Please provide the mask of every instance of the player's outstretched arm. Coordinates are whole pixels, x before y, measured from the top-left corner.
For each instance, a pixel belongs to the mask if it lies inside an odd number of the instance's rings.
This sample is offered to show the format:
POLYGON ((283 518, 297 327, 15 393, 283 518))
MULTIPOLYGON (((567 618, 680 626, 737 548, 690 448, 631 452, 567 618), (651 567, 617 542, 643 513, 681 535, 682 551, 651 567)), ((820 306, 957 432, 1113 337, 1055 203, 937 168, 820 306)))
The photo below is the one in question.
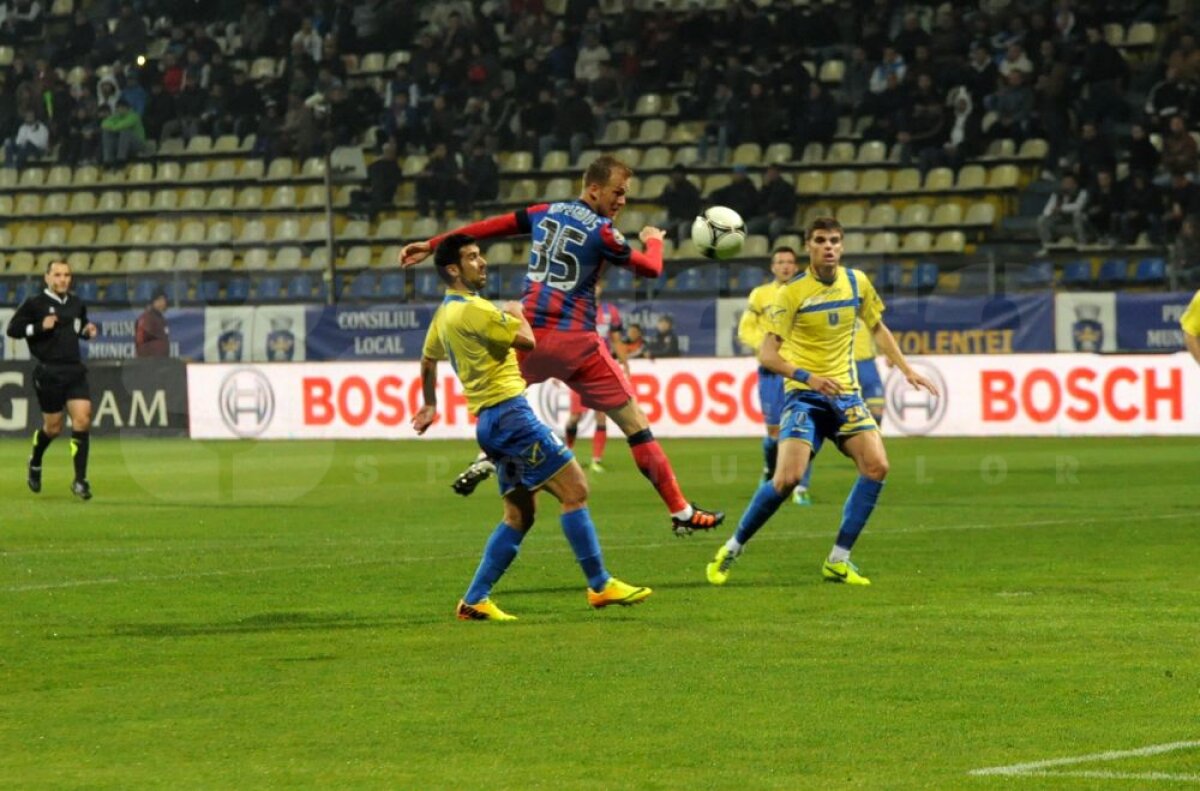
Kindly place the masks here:
POLYGON ((900 350, 893 335, 882 320, 871 331, 878 348, 895 367, 899 369, 906 379, 913 387, 922 388, 936 396, 940 394, 936 386, 930 380, 913 370, 900 350))
POLYGON ((428 241, 410 243, 403 246, 398 255, 398 264, 403 268, 408 268, 416 265, 427 258, 432 252, 432 247, 428 241))
POLYGON ((656 278, 662 274, 663 268, 663 241, 665 237, 665 231, 652 226, 646 226, 638 235, 645 248, 644 254, 634 249, 630 251, 629 266, 641 277, 656 278))
POLYGON ((420 367, 424 404, 415 414, 412 420, 412 426, 418 435, 422 435, 436 419, 437 396, 436 392, 437 370, 438 360, 423 356, 420 367))

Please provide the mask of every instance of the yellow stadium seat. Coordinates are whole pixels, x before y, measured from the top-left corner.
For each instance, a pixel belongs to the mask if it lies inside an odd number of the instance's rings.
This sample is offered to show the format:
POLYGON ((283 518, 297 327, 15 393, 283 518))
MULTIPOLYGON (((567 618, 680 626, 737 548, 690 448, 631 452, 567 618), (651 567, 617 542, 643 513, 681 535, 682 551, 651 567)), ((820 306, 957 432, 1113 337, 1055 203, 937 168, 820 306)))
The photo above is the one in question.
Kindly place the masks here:
POLYGON ((728 185, 732 182, 732 177, 726 173, 717 173, 705 177, 703 184, 703 188, 701 191, 704 196, 709 196, 714 192, 728 185))
POLYGON ((665 139, 667 131, 666 122, 659 118, 651 118, 642 122, 639 127, 635 142, 646 145, 660 143, 665 139))
POLYGON ((930 209, 927 205, 916 203, 909 203, 900 212, 897 222, 899 226, 907 228, 921 228, 929 225, 931 213, 930 209))
POLYGON ((238 179, 238 162, 235 160, 218 160, 211 163, 211 168, 208 175, 209 181, 233 181, 238 179))
POLYGON ((248 220, 242 224, 241 231, 238 235, 238 244, 243 245, 253 245, 266 240, 266 223, 261 220, 248 220))
POLYGON ((67 240, 67 245, 71 247, 86 247, 90 246, 94 243, 96 235, 96 227, 90 223, 75 222, 71 227, 67 240))
POLYGON ((573 182, 565 178, 555 178, 548 181, 543 192, 543 198, 548 201, 569 201, 575 197, 575 191, 573 182))
POLYGON ((663 100, 660 94, 654 93, 647 93, 639 96, 635 103, 634 111, 634 115, 641 116, 657 116, 663 114, 663 100))
POLYGON ((329 223, 323 218, 311 222, 308 226, 303 237, 305 241, 320 243, 324 243, 327 238, 329 230, 329 223))
POLYGON ((74 273, 79 273, 88 272, 91 267, 91 257, 90 253, 82 251, 71 252, 67 257, 67 262, 74 273))
MULTIPOLYGON (((135 190, 124 194, 125 206, 125 212, 143 212, 152 210, 153 200, 151 193, 147 190, 135 190)), ((121 192, 108 192, 101 196, 101 208, 105 211, 120 211, 121 192), (111 196, 109 205, 116 208, 106 208, 104 201, 106 195, 111 196)))
POLYGON ((109 274, 118 272, 120 269, 120 263, 116 252, 111 250, 102 250, 93 255, 89 272, 99 274, 109 274))
POLYGON ((901 252, 908 254, 923 254, 929 252, 932 247, 932 236, 930 232, 924 231, 913 231, 904 235, 901 241, 901 252))
POLYGON ((136 222, 129 225, 126 230, 124 236, 125 245, 145 245, 149 244, 151 235, 151 228, 147 223, 141 222, 136 222))
POLYGON ((680 165, 686 168, 696 165, 699 160, 698 150, 696 146, 688 145, 676 148, 672 156, 672 165, 680 165))
POLYGON ((921 176, 920 171, 915 168, 905 168, 892 173, 891 192, 900 194, 916 192, 921 188, 921 176))
POLYGON ((826 84, 835 85, 840 85, 844 78, 845 69, 845 65, 844 61, 836 59, 830 59, 822 63, 818 75, 819 81, 826 84))
POLYGON ((196 271, 201 269, 201 260, 199 250, 192 248, 188 248, 177 252, 175 256, 174 265, 175 269, 181 271, 196 271))
POLYGON ((568 169, 570 165, 569 156, 567 152, 559 150, 553 150, 548 152, 541 162, 541 171, 556 171, 568 169))
MULTIPOLYGON (((140 162, 133 164, 130 168, 126 181, 130 183, 139 184, 148 184, 154 182, 154 167, 150 163, 140 162)), ((77 183, 80 176, 79 170, 76 173, 77 183)), ((98 182, 100 173, 96 172, 96 179, 98 182)))
POLYGON ((233 153, 239 151, 239 142, 236 135, 222 135, 215 140, 213 146, 213 152, 218 153, 233 153))
POLYGON ((25 251, 19 251, 9 255, 7 259, 8 263, 7 270, 9 274, 31 274, 35 272, 37 268, 37 262, 32 253, 25 251))
POLYGON ((239 190, 236 197, 235 204, 236 208, 243 210, 256 210, 261 208, 265 205, 264 200, 264 193, 261 187, 246 187, 239 190))
POLYGON ((94 166, 90 165, 86 165, 74 169, 72 184, 76 187, 85 187, 94 185, 99 182, 99 170, 94 166))
POLYGON ((254 158, 242 160, 239 170, 239 179, 250 181, 262 179, 265 176, 263 163, 261 159, 254 158))
POLYGON ((890 171, 879 168, 873 168, 863 171, 861 174, 858 188, 858 192, 868 196, 873 195, 883 195, 887 193, 889 188, 890 171))
POLYGON ((857 153, 857 162, 864 164, 883 163, 887 158, 887 147, 885 143, 875 140, 870 140, 862 143, 857 153))
POLYGON ((234 206, 234 190, 229 187, 214 188, 208 192, 205 209, 209 211, 219 211, 232 209, 234 206))
POLYGON ((242 268, 246 270, 256 271, 271 268, 270 252, 264 248, 252 248, 245 251, 242 256, 242 268))
POLYGON ((887 203, 881 203, 871 207, 867 214, 864 225, 868 227, 877 228, 889 227, 897 225, 897 211, 894 205, 887 203))
POLYGON ((148 257, 146 252, 141 250, 130 250, 121 254, 120 265, 121 270, 127 272, 142 272, 147 268, 148 262, 148 257))
POLYGON ((762 158, 762 148, 758 143, 750 142, 739 144, 734 150, 732 162, 736 165, 745 165, 754 166, 759 164, 762 158))
POLYGON ((926 175, 923 187, 924 191, 937 192, 946 191, 952 188, 954 180, 954 171, 947 167, 937 167, 930 170, 926 175))
POLYGON ((404 238, 403 224, 400 219, 385 219, 378 224, 375 233, 375 239, 399 239, 404 238))
POLYGON ((413 239, 422 240, 428 239, 436 235, 439 229, 438 222, 431 218, 419 218, 414 223, 411 229, 411 235, 413 239))
POLYGON ((853 170, 844 169, 835 171, 831 174, 828 185, 828 192, 835 194, 856 194, 858 187, 858 172, 853 170))
POLYGON ((889 254, 896 253, 899 248, 899 240, 897 234, 893 232, 884 231, 872 233, 868 238, 866 252, 872 254, 889 254))
POLYGON ((533 154, 524 150, 510 153, 504 163, 504 169, 511 172, 517 172, 522 173, 531 171, 533 168, 533 154))
POLYGON ((613 154, 621 161, 632 168, 636 168, 640 166, 641 150, 633 147, 623 147, 615 150, 613 154))
POLYGON ((19 226, 14 238, 14 246, 18 248, 30 248, 40 246, 41 233, 39 227, 35 225, 24 224, 19 226))
POLYGON ((109 223, 101 225, 97 232, 95 243, 96 246, 106 248, 119 246, 122 244, 123 232, 121 226, 115 223, 109 223))
POLYGON ((938 204, 933 213, 930 223, 931 225, 940 227, 960 225, 962 223, 963 213, 961 205, 956 202, 947 202, 938 204))
POLYGON ((836 218, 843 228, 859 227, 864 225, 866 217, 866 212, 865 208, 862 204, 852 203, 847 203, 838 207, 836 214, 836 218))
MULTIPOLYGON (((372 257, 371 248, 367 246, 356 246, 349 249, 345 257, 343 267, 352 270, 358 270, 365 269, 370 267, 372 257)), ((489 263, 493 260, 488 257, 489 263)))
POLYGON ((73 175, 71 166, 62 165, 52 166, 47 176, 46 186, 52 188, 56 188, 60 189, 72 185, 73 175))
POLYGON ((174 243, 178 236, 179 228, 173 221, 158 222, 152 229, 149 242, 155 245, 170 245, 174 243))
POLYGON ((180 204, 180 209, 184 211, 203 211, 209 198, 206 190, 195 188, 184 190, 180 204))
POLYGON ((281 210, 288 210, 296 208, 296 196, 295 189, 289 185, 284 185, 276 187, 272 193, 268 206, 272 209, 281 210))
POLYGON ((965 235, 960 231, 943 231, 937 235, 934 248, 937 252, 962 253, 965 248, 965 235))
POLYGON ((46 170, 40 167, 28 167, 21 171, 19 176, 18 185, 27 188, 36 188, 44 186, 46 177, 46 170))
POLYGON ((211 153, 212 148, 212 138, 206 135, 194 135, 187 143, 185 149, 185 153, 193 155, 199 155, 211 153))
POLYGON ((823 194, 826 189, 826 174, 821 171, 806 170, 800 173, 796 180, 796 192, 800 195, 806 195, 810 196, 823 194))
POLYGON ((369 237, 369 224, 365 221, 349 221, 337 235, 337 239, 351 241, 366 241, 369 237))
POLYGON ((156 177, 155 181, 158 183, 179 182, 182 178, 182 170, 179 164, 175 162, 165 161, 160 161, 157 167, 156 177))
POLYGON ((846 254, 859 254, 865 252, 867 244, 866 239, 866 235, 860 232, 852 231, 844 233, 843 242, 843 249, 846 254))
POLYGON ((294 176, 295 167, 294 163, 290 158, 282 157, 271 161, 266 174, 266 179, 272 181, 291 180, 294 176))
POLYGON ((207 234, 208 230, 204 222, 197 220, 192 220, 185 223, 180 232, 178 241, 182 244, 197 245, 205 243, 207 239, 207 234))
POLYGON ((41 195, 34 193, 26 193, 20 195, 17 199, 14 209, 14 213, 18 216, 22 216, 27 217, 41 214, 41 195))
POLYGON ((963 223, 970 226, 994 226, 996 221, 996 212, 995 207, 992 203, 986 202, 977 202, 969 206, 963 223))
POLYGON ((157 250, 151 253, 148 262, 148 269, 152 271, 170 271, 174 268, 175 254, 173 250, 157 250))
POLYGON ((987 176, 986 171, 982 165, 974 164, 969 164, 962 167, 957 173, 955 187, 958 190, 979 190, 986 188, 987 176))
POLYGON ((72 195, 68 210, 72 214, 85 214, 94 212, 96 208, 96 197, 94 193, 88 192, 76 192, 72 195))
POLYGON ((208 180, 209 174, 209 163, 203 160, 188 162, 182 173, 181 180, 189 183, 202 182, 208 180))
POLYGON ((1017 153, 1017 157, 1023 160, 1032 160, 1039 161, 1043 160, 1047 157, 1049 149, 1049 145, 1047 140, 1039 138, 1031 138, 1024 141, 1021 145, 1017 153))
POLYGON ((234 234, 233 224, 227 221, 220 220, 212 223, 208 226, 205 238, 205 243, 216 245, 223 245, 232 242, 234 234))
POLYGON ((173 189, 160 189, 155 193, 152 207, 153 211, 164 212, 174 211, 178 206, 179 199, 177 192, 173 189))
POLYGON ((300 222, 295 218, 288 217, 281 219, 276 223, 272 238, 276 242, 293 242, 298 241, 302 238, 301 231, 302 231, 300 222))
POLYGON ((1019 183, 1019 170, 1016 165, 1007 164, 995 166, 989 171, 988 183, 988 187, 992 189, 1007 189, 1016 188, 1019 183))
POLYGON ((301 169, 301 176, 308 178, 324 178, 326 169, 325 165, 325 161, 323 157, 310 157, 305 160, 301 169))
POLYGON ((823 144, 816 142, 810 142, 805 145, 801 160, 801 164, 812 165, 819 164, 823 162, 825 158, 825 152, 823 144))
POLYGON ((1015 156, 1016 152, 1015 142, 1010 138, 1000 138, 994 140, 989 144, 985 154, 981 159, 998 159, 1011 158, 1015 156))
POLYGON ((217 271, 226 271, 232 269, 234 265, 234 254, 232 250, 222 248, 214 250, 208 253, 207 259, 202 259, 201 263, 202 269, 217 271))
POLYGON ((845 164, 853 162, 856 156, 855 148, 853 143, 845 141, 836 141, 830 145, 826 152, 825 161, 826 164, 845 164))
POLYGON ((1124 43, 1125 47, 1151 47, 1156 43, 1157 33, 1157 29, 1153 22, 1135 22, 1129 26, 1126 32, 1124 43))

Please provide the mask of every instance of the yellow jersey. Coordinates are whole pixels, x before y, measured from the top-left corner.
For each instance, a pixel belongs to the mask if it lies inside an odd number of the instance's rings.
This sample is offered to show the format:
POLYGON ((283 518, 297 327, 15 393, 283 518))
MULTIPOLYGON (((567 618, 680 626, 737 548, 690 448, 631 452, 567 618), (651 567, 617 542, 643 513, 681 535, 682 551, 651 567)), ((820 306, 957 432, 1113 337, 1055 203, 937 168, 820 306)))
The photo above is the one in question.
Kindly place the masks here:
MULTIPOLYGON (((849 392, 860 392, 854 354, 856 328, 861 325, 863 331, 871 332, 881 319, 885 306, 864 272, 839 266, 831 284, 822 283, 809 270, 788 282, 778 293, 768 312, 770 326, 768 331, 782 338, 781 356, 787 361, 813 374, 833 379, 849 392)), ((789 379, 785 381, 785 390, 809 390, 808 385, 789 379)))
POLYGON ((1181 318, 1181 326, 1184 332, 1196 337, 1200 337, 1200 290, 1198 290, 1187 307, 1181 318))
POLYGON ((855 361, 874 360, 878 354, 872 331, 865 328, 862 323, 861 319, 856 319, 856 324, 854 334, 854 342, 853 353, 855 361))
POLYGON ((435 313, 424 342, 423 357, 435 360, 449 360, 464 389, 469 412, 476 415, 483 409, 522 394, 527 386, 521 376, 512 342, 520 328, 520 321, 496 307, 489 301, 473 293, 447 289, 443 303, 435 313))
POLYGON ((773 281, 754 288, 749 295, 746 309, 740 319, 737 332, 739 342, 757 352, 768 329, 769 322, 766 317, 767 310, 774 300, 778 291, 786 284, 773 281))

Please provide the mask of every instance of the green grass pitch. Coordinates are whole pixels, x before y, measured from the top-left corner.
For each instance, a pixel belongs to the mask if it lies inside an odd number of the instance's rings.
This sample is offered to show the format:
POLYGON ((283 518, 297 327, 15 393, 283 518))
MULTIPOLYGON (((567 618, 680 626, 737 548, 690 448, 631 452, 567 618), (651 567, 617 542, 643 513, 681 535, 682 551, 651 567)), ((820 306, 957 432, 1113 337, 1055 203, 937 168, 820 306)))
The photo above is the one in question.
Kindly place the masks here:
POLYGON ((811 509, 786 504, 752 543, 723 589, 707 585, 702 569, 747 504, 762 465, 758 440, 664 441, 687 495, 729 514, 719 533, 674 539, 663 508, 618 439, 610 443, 607 474, 592 477, 592 509, 611 571, 656 593, 641 607, 590 611, 583 582, 558 525, 556 502, 543 494, 538 524, 493 597, 521 620, 511 624, 461 623, 452 614, 501 509, 491 481, 468 500, 453 495, 448 481, 474 454, 466 442, 211 443, 100 438, 93 442, 92 502, 72 499, 66 442, 51 445, 40 497, 23 486, 24 442, 0 444, 0 787, 17 789, 334 788, 461 789, 995 789, 1197 787, 1200 750, 1186 749, 1066 766, 1078 774, 977 776, 971 770, 1200 740, 1200 576, 1195 439, 1055 440, 895 440, 890 480, 854 556, 875 584, 859 590, 821 583, 818 567, 831 544, 853 473, 848 461, 828 451, 818 462, 811 509))

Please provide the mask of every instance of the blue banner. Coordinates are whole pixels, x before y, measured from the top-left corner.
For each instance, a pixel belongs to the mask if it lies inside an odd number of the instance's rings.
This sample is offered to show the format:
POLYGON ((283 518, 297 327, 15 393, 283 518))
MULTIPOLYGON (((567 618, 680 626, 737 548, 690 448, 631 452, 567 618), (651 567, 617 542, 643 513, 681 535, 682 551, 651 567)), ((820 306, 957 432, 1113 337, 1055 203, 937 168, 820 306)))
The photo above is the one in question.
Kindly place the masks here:
POLYGON ((1051 294, 1035 294, 986 297, 898 297, 887 301, 884 321, 896 337, 902 352, 913 355, 944 354, 997 354, 1053 351, 1055 347, 1054 302, 1051 294))
POLYGON ((678 337, 681 356, 712 356, 716 355, 717 301, 712 299, 690 300, 657 300, 634 301, 614 300, 626 329, 632 322, 640 325, 647 340, 656 337, 658 319, 665 316, 669 318, 673 325, 672 329, 678 337))
POLYGON ((309 307, 306 312, 307 338, 307 360, 402 359, 419 359, 427 329, 439 303, 419 305, 399 305, 393 304, 326 307, 309 307))
POLYGON ((1185 348, 1180 320, 1194 294, 1175 293, 1126 294, 1120 293, 1116 294, 1117 344, 1121 351, 1174 352, 1185 348))
MULTIPOLYGON (((99 328, 99 334, 93 339, 80 344, 83 358, 90 361, 126 359, 135 358, 135 344, 136 322, 143 310, 129 309, 117 310, 89 309, 89 317, 99 328)), ((205 315, 205 308, 168 309, 165 315, 170 343, 170 356, 174 358, 198 360, 203 358, 205 315)))

